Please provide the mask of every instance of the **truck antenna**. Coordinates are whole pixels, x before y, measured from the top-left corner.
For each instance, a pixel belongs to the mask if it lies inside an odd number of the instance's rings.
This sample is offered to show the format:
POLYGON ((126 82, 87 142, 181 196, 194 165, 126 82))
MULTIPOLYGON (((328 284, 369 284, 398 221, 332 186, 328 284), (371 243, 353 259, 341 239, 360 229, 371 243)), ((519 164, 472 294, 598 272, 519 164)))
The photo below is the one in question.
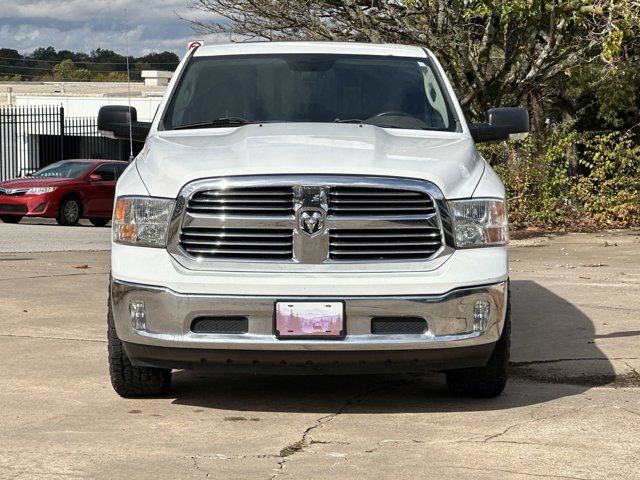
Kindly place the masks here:
POLYGON ((125 18, 125 50, 126 58, 127 80, 128 101, 129 119, 129 141, 130 151, 129 162, 132 162, 134 158, 133 151, 132 125, 131 108, 131 98, 130 75, 129 55, 128 34, 127 11, 125 8, 124 12, 125 18))

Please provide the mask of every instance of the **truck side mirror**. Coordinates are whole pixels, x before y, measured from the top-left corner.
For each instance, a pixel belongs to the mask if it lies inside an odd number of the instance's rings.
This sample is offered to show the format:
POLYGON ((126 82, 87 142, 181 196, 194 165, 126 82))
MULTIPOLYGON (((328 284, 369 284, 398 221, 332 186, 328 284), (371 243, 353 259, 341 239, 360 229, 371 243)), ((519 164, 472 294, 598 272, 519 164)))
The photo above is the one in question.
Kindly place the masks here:
POLYGON ((503 107, 499 108, 493 108, 488 110, 488 123, 484 123, 472 124, 469 126, 471 134, 476 143, 510 140, 514 140, 526 138, 530 130, 529 116, 526 109, 517 107, 503 107))
POLYGON ((151 128, 151 122, 141 122, 137 121, 137 111, 134 107, 110 105, 101 107, 98 114, 98 129, 102 135, 108 138, 124 140, 129 140, 130 131, 133 141, 144 142, 151 128))
POLYGON ((89 175, 88 180, 90 182, 97 182, 102 181, 102 176, 99 174, 93 173, 89 175))

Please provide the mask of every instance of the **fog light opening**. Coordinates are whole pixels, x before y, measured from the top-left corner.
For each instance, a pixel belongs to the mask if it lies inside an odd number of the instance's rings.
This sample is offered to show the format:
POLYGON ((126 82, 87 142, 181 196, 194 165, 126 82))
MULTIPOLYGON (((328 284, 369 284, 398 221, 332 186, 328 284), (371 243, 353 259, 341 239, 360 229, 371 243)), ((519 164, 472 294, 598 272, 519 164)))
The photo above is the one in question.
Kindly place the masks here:
POLYGON ((136 300, 132 300, 129 304, 130 319, 132 326, 135 330, 146 330, 146 319, 145 306, 144 301, 136 300))
POLYGON ((490 302, 487 300, 480 300, 475 302, 473 310, 473 314, 474 322, 473 326, 475 332, 483 333, 488 329, 490 322, 490 302))

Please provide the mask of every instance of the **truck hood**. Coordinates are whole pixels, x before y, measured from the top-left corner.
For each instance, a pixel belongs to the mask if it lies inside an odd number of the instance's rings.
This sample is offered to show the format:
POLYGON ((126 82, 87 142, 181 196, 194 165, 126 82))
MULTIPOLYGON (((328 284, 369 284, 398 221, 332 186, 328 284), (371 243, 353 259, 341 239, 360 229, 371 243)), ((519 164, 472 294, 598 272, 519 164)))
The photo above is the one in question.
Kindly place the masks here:
POLYGON ((447 198, 462 198, 471 196, 483 173, 485 164, 477 152, 473 140, 465 135, 446 132, 424 132, 389 130, 369 125, 292 123, 288 124, 252 124, 237 128, 186 130, 157 132, 149 137, 143 150, 136 161, 137 168, 151 196, 174 198, 185 184, 197 179, 227 176, 285 174, 344 174, 401 177, 427 180, 436 184, 447 198))

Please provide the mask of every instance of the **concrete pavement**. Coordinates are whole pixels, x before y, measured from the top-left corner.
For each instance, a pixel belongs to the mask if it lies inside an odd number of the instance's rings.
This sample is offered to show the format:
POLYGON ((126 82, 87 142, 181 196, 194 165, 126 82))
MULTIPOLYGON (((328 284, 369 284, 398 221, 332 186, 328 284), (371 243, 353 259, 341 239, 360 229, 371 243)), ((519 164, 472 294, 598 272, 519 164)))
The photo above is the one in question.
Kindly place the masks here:
POLYGON ((18 224, 5 224, 0 222, 0 253, 21 252, 85 251, 109 250, 110 246, 110 227, 93 227, 88 220, 81 220, 79 226, 65 227, 58 225, 54 219, 26 218, 18 224))
POLYGON ((632 232, 540 237, 514 242, 511 254, 513 301, 513 379, 500 399, 468 400, 448 396, 442 375, 403 376, 313 377, 218 375, 201 372, 175 372, 172 391, 165 399, 121 400, 111 389, 108 378, 105 336, 106 292, 108 272, 108 252, 0 253, 0 478, 285 479, 412 479, 639 478, 640 417, 640 235, 632 232))

